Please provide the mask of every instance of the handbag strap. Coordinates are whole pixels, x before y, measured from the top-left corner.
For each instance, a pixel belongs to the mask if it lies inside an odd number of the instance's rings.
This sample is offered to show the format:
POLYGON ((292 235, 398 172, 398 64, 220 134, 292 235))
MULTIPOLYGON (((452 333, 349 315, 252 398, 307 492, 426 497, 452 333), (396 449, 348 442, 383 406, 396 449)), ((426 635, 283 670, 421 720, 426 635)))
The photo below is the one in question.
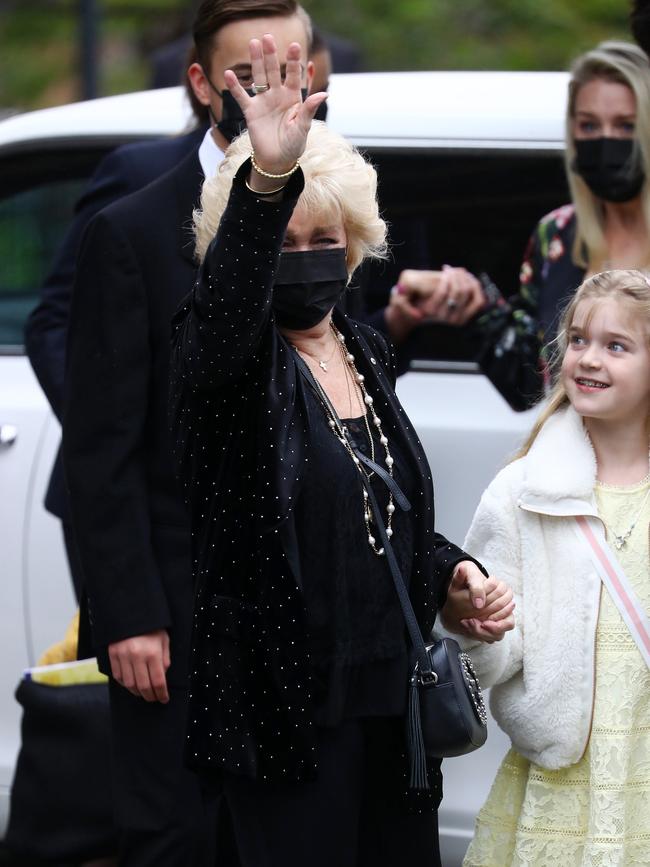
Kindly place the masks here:
POLYGON ((575 530, 588 552, 589 556, 632 636, 646 664, 650 670, 650 620, 646 614, 627 576, 611 548, 594 525, 595 519, 590 520, 585 516, 576 516, 575 530))
POLYGON ((393 495, 395 501, 403 511, 409 511, 412 506, 393 477, 382 467, 358 449, 354 443, 350 444, 355 454, 361 462, 382 479, 393 495))
MULTIPOLYGON (((418 674, 421 682, 430 682, 436 679, 432 669, 430 660, 407 589, 384 525, 380 517, 381 512, 369 478, 364 473, 362 480, 367 492, 372 509, 377 531, 381 540, 397 593, 413 649, 418 665, 418 674)), ((353 446, 354 450, 358 457, 358 452, 353 446)))
MULTIPOLYGON (((418 676, 421 683, 430 683, 436 680, 427 651, 408 592, 383 522, 381 518, 381 511, 367 473, 363 472, 360 475, 371 506, 375 525, 382 544, 397 593, 414 653, 418 664, 418 676)), ((410 503, 392 477, 376 463, 367 458, 356 446, 354 442, 348 441, 356 457, 380 477, 393 493, 395 501, 404 512, 410 510, 410 503)), ((329 398, 297 351, 295 355, 298 368, 316 395, 342 428, 342 423, 329 398)))

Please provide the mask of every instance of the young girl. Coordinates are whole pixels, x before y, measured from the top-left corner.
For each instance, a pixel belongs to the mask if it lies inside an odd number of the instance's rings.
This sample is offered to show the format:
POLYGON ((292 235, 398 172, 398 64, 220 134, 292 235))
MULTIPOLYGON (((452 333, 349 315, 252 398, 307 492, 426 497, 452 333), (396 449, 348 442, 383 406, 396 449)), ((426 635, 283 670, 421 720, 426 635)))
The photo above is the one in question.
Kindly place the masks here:
POLYGON ((584 538, 575 529, 586 523, 615 556, 633 590, 642 619, 650 612, 649 524, 650 515, 649 431, 650 395, 650 283, 643 273, 629 269, 598 273, 584 282, 565 312, 559 334, 562 362, 555 390, 518 459, 501 471, 483 495, 464 547, 515 589, 516 627, 499 643, 470 648, 482 683, 492 685, 491 706, 495 718, 513 742, 478 818, 475 837, 464 860, 465 867, 506 867, 510 865, 627 867, 650 863, 650 677, 648 664, 614 601, 599 576, 584 538))

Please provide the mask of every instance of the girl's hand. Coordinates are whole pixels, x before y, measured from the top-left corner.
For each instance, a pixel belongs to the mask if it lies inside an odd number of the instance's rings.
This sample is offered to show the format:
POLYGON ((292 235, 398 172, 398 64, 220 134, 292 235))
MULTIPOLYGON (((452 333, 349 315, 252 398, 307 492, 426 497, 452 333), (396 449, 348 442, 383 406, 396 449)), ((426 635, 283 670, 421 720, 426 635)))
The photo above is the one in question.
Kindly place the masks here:
MULTIPOLYGON (((250 40, 250 56, 254 84, 260 86, 268 84, 270 89, 251 97, 241 85, 232 70, 227 70, 224 75, 226 85, 240 106, 245 116, 256 163, 267 172, 274 174, 282 174, 291 170, 305 149, 306 141, 313 117, 318 107, 328 95, 324 93, 312 94, 302 103, 301 86, 302 82, 301 49, 299 43, 291 43, 287 51, 285 80, 283 84, 280 64, 273 35, 265 34, 262 40, 254 39, 250 40)), ((273 185, 278 186, 277 179, 273 185)))
POLYGON ((514 629, 515 622, 512 613, 500 619, 494 618, 484 621, 475 618, 461 621, 463 629, 462 634, 470 638, 474 638, 485 643, 492 643, 502 640, 506 632, 514 629))

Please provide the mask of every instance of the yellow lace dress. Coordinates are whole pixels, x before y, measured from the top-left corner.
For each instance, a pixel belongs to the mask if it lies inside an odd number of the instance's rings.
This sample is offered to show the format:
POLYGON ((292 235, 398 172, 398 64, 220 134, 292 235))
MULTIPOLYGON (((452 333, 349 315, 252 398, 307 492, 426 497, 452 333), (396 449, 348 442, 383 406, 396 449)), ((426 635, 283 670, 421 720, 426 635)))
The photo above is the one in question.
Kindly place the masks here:
MULTIPOLYGON (((650 864, 650 673, 607 590, 603 586, 596 638, 596 683, 591 736, 585 753, 578 763, 553 773, 533 764, 511 749, 500 767, 487 800, 477 818, 475 835, 463 863, 464 867, 631 867, 650 864)), ((650 612, 650 572, 649 549, 650 496, 632 533, 622 550, 615 552, 646 612, 650 612)), ((625 531, 636 517, 650 486, 648 478, 637 485, 622 487, 597 484, 596 493, 599 512, 608 527, 608 537, 625 531)))

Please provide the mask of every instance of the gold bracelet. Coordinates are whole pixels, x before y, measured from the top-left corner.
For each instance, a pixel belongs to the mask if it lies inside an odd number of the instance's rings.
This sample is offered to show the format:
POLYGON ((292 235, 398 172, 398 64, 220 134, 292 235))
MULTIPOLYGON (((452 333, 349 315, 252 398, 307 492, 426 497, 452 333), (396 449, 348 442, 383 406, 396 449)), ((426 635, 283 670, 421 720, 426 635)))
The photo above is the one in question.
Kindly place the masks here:
POLYGON ((249 191, 259 196, 269 196, 280 192, 286 188, 286 184, 281 186, 276 189, 271 190, 267 191, 260 191, 256 190, 250 186, 247 180, 245 180, 245 184, 249 191))
POLYGON ((251 151, 251 164, 254 170, 259 174, 264 177, 272 179, 282 179, 290 177, 299 167, 299 161, 297 160, 294 166, 287 172, 278 174, 274 173, 270 173, 260 168, 256 162, 254 151, 251 151))

